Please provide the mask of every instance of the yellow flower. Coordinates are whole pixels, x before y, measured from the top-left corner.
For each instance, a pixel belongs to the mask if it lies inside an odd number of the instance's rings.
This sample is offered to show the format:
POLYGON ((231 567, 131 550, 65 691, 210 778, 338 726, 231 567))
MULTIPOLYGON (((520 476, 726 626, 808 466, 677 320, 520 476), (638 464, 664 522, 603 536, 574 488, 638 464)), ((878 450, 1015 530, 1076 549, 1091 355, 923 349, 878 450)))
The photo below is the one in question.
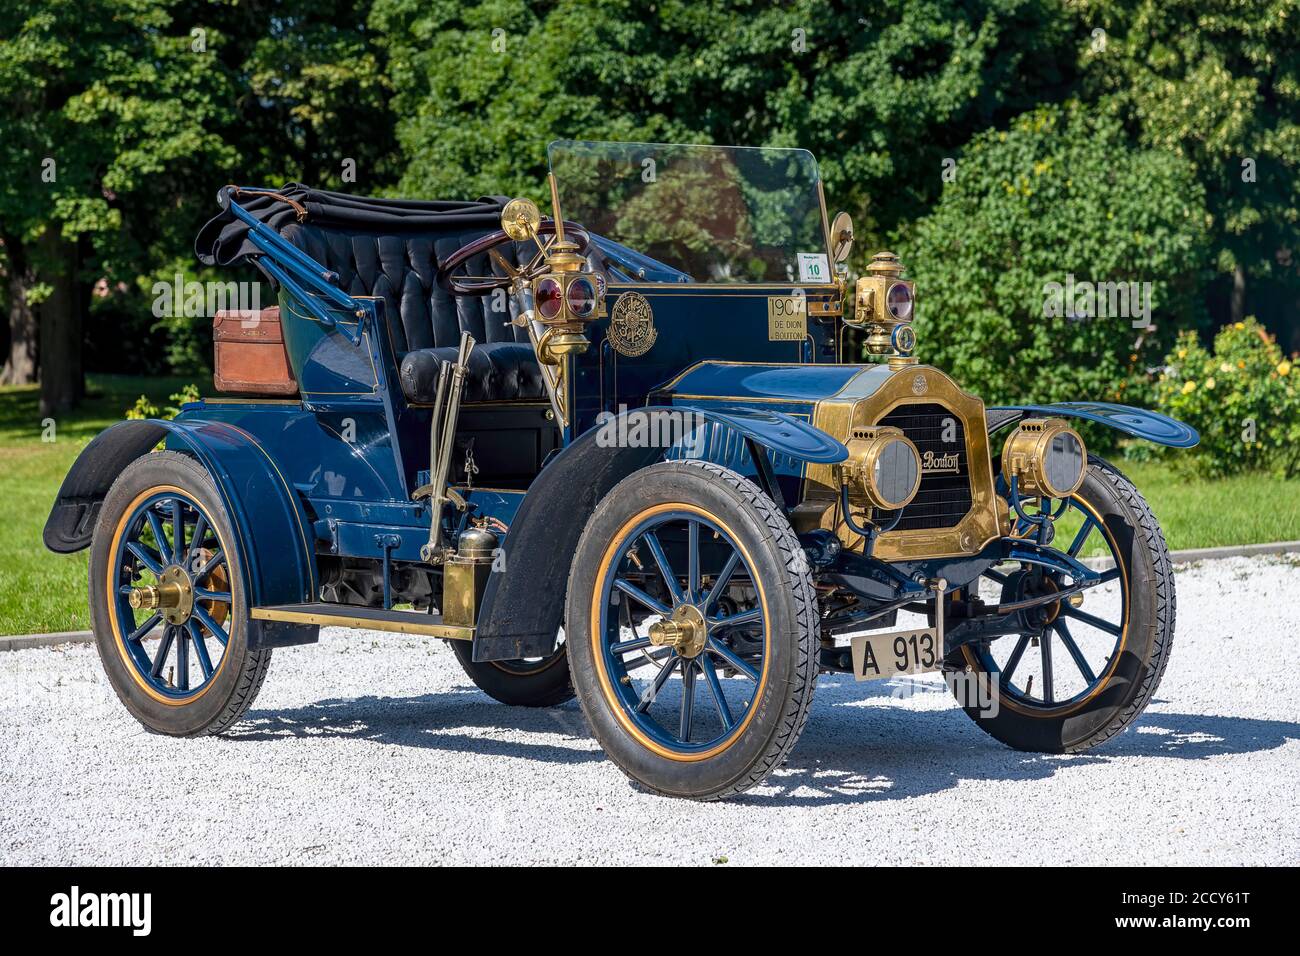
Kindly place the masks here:
POLYGON ((1179 349, 1177 354, 1179 359, 1185 359, 1187 354, 1187 349, 1183 348, 1179 349))
POLYGON ((1213 390, 1216 384, 1215 379, 1211 377, 1205 381, 1204 386, 1207 390, 1213 390))
POLYGON ((1226 374, 1234 372, 1233 366, 1226 362, 1220 363, 1220 371, 1226 374))
POLYGON ((1189 394, 1195 390, 1196 386, 1195 382, 1192 380, 1187 380, 1182 387, 1182 394, 1189 394))
POLYGON ((1244 330, 1245 326, 1244 322, 1236 322, 1234 327, 1238 330, 1244 330))
POLYGON ((1291 370, 1291 363, 1284 359, 1277 367, 1277 371, 1280 376, 1287 376, 1291 370))

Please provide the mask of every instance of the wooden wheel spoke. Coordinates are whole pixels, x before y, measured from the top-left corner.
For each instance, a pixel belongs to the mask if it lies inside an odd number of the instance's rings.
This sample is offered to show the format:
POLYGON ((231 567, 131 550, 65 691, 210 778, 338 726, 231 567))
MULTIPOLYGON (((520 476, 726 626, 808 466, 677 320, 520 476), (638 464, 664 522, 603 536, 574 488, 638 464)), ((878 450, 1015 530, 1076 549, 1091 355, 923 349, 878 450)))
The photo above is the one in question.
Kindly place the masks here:
POLYGON ((681 588, 671 567, 657 535, 654 531, 645 531, 642 536, 673 598, 674 605, 684 603, 687 599, 681 588))
POLYGON ((1073 638, 1063 620, 1058 619, 1054 624, 1054 629, 1085 680, 1086 684, 1090 685, 1095 682, 1096 677, 1079 647, 1073 638))
POLYGON ((204 680, 211 678, 213 671, 213 667, 199 624, 192 619, 186 623, 188 634, 194 645, 204 680))
POLYGON ((731 667, 755 682, 759 681, 759 674, 745 661, 726 647, 719 641, 710 636, 707 641, 706 650, 719 656, 731 667))
POLYGON ((199 605, 195 605, 192 612, 193 616, 215 637, 223 647, 228 644, 229 636, 227 632, 199 605))
POLYGON ((126 546, 128 551, 133 555, 151 572, 156 575, 162 575, 163 567, 160 556, 152 554, 145 545, 137 541, 129 541, 126 546))
POLYGON ((1005 666, 1001 669, 1002 679, 1009 682, 1029 643, 1030 639, 1028 635, 1022 635, 1015 646, 1005 666))
POLYGON ((707 655, 702 655, 697 659, 709 689, 725 731, 729 732, 733 729, 735 722, 724 694, 720 681, 713 663, 707 655))
POLYGON ((1091 614, 1067 605, 1063 609, 1064 614, 1081 622, 1118 637, 1122 631, 1121 626, 1104 620, 1091 614))
POLYGON ((645 712, 653 702, 680 660, 680 657, 674 657, 662 666, 651 683, 646 689, 637 705, 636 710, 641 713, 645 712))
POLYGON ((1051 703, 1054 699, 1054 680, 1052 667, 1051 644, 1051 639, 1052 630, 1044 629, 1039 636, 1041 663, 1043 675, 1043 698, 1045 703, 1051 703))
POLYGON ((174 629, 169 625, 164 631, 157 654, 151 665, 151 676, 156 679, 161 677, 162 671, 174 640, 174 629))
POLYGON ((613 584, 614 588, 656 613, 666 617, 671 615, 671 609, 661 602, 656 600, 634 585, 622 578, 616 578, 613 584))
POLYGON ((732 577, 740 562, 740 556, 738 551, 734 549, 727 559, 709 591, 703 600, 701 610, 706 617, 710 614, 717 601, 724 595, 732 577))
POLYGON ((684 743, 690 743, 694 706, 696 665, 694 660, 688 659, 683 659, 682 670, 682 697, 680 713, 679 739, 684 743))

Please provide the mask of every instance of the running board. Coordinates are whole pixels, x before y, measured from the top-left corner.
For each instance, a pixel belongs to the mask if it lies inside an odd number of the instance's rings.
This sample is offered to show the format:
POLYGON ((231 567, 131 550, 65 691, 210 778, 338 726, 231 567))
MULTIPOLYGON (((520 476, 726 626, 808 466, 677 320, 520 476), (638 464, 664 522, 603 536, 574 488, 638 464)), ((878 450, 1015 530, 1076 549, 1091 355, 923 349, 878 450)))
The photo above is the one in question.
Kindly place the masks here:
POLYGON ((442 616, 412 611, 386 610, 381 608, 323 603, 306 603, 252 608, 250 616, 254 619, 386 631, 459 640, 473 640, 474 627, 443 624, 442 616))

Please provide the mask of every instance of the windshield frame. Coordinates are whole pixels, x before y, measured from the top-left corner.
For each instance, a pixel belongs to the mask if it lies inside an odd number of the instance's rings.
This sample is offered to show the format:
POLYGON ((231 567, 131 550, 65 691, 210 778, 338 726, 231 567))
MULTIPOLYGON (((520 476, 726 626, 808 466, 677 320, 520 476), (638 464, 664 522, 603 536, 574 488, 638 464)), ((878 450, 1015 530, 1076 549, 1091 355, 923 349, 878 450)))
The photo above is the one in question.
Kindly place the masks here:
MULTIPOLYGON (((547 145, 547 169, 554 179, 556 192, 562 202, 562 180, 555 174, 553 159, 555 150, 571 144, 579 146, 615 146, 623 149, 641 147, 651 150, 676 149, 737 150, 794 153, 804 153, 811 164, 820 224, 820 248, 812 251, 825 254, 828 274, 824 281, 803 280, 797 279, 785 281, 766 280, 749 282, 736 280, 700 281, 694 278, 682 281, 635 279, 629 281, 611 280, 609 284, 615 287, 648 286, 669 286, 675 288, 747 289, 758 290, 807 288, 821 290, 834 289, 838 283, 830 236, 830 227, 820 166, 812 152, 802 148, 737 146, 724 144, 690 143, 658 143, 631 141, 556 139, 547 145)), ((625 244, 622 239, 593 233, 593 240, 602 239, 651 259, 648 254, 625 244)), ((661 261, 666 271, 684 274, 679 265, 661 261)), ((571 218, 571 213, 565 208, 563 215, 571 218)))

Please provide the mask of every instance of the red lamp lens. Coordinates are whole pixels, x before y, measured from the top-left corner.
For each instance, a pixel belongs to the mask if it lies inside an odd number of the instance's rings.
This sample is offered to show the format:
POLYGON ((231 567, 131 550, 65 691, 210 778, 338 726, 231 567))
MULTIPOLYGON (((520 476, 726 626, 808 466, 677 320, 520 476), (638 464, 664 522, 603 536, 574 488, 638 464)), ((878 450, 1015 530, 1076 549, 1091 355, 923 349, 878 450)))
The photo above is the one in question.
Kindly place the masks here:
POLYGON ((556 279, 547 277, 540 280, 536 285, 535 298, 535 308, 541 318, 546 319, 552 319, 559 315, 563 300, 563 295, 560 283, 556 279))
POLYGON ((887 294, 887 306, 892 316, 899 321, 905 321, 911 316, 913 305, 912 293, 910 287, 903 283, 895 283, 889 287, 887 294))
POLYGON ((574 315, 582 317, 589 315, 594 311, 596 304, 596 296, 594 284, 588 278, 577 278, 570 282, 567 293, 569 309, 574 315))

